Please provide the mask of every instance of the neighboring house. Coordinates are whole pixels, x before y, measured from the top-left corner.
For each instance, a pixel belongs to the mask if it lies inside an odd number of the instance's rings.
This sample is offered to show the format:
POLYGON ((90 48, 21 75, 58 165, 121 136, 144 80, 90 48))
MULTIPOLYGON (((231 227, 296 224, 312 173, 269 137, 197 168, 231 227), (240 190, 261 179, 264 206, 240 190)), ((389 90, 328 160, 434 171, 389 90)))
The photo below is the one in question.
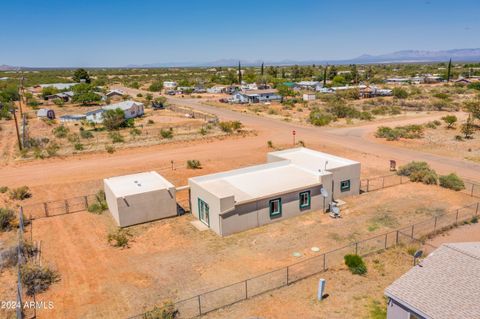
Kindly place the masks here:
POLYGON ((269 90, 255 90, 235 93, 232 97, 231 102, 236 103, 263 103, 273 101, 281 101, 282 98, 274 88, 269 90))
POLYGON ((80 114, 73 114, 71 115, 66 115, 60 116, 60 121, 63 122, 78 122, 86 119, 86 115, 80 114))
POLYGON ((73 98, 74 94, 72 91, 65 91, 67 92, 63 92, 51 95, 46 96, 45 99, 48 100, 60 99, 64 101, 64 102, 68 102, 69 101, 73 98))
POLYGON ((438 75, 428 75, 426 76, 425 77, 425 83, 438 83, 443 81, 443 77, 438 75))
POLYGON ((303 101, 312 101, 316 100, 316 95, 311 93, 306 93, 304 94, 303 95, 303 101))
POLYGON ((163 84, 163 86, 166 91, 169 90, 174 90, 177 86, 177 82, 171 81, 164 81, 163 84))
POLYGON ((111 99, 116 98, 123 98, 123 97, 125 94, 126 93, 122 90, 117 89, 113 89, 106 93, 106 97, 111 99))
POLYGON ((467 319, 480 318, 480 271, 480 242, 469 242, 465 243, 454 243, 444 244, 385 289, 385 294, 388 298, 387 313, 387 319, 467 319))
POLYGON ((331 155, 304 148, 296 148, 267 154, 268 163, 220 173, 191 178, 188 181, 190 188, 190 203, 192 214, 219 235, 224 236, 312 211, 326 211, 333 200, 347 196, 359 194, 360 182, 360 163, 331 155))
POLYGON ((391 77, 393 78, 388 78, 384 81, 387 83, 392 84, 407 84, 411 82, 411 79, 409 78, 397 77, 391 77))
POLYGON ((153 172, 147 172, 104 179, 104 190, 109 210, 115 220, 120 227, 124 227, 147 222, 177 215, 176 194, 176 189, 171 183, 158 173, 153 172))
POLYGON ((303 90, 310 90, 317 91, 321 88, 323 87, 322 83, 317 81, 303 81, 296 83, 296 87, 303 90))
POLYGON ((34 86, 34 88, 38 88, 42 89, 48 87, 52 87, 58 90, 67 90, 74 86, 80 84, 78 83, 53 83, 51 84, 42 84, 34 86))
POLYGON ((214 94, 218 94, 225 93, 226 89, 226 86, 223 86, 217 85, 210 88, 207 88, 206 92, 209 93, 214 94))
POLYGON ((131 101, 125 101, 113 104, 112 104, 102 107, 103 110, 108 110, 121 109, 123 110, 125 114, 125 118, 128 119, 138 117, 143 115, 144 113, 144 104, 139 102, 131 101))
POLYGON ((91 111, 86 113, 86 120, 93 123, 102 123, 103 121, 103 113, 106 111, 102 109, 96 109, 98 110, 91 111))
POLYGON ((9 80, 9 77, 0 77, 0 81, 4 81, 9 80))
POLYGON ((86 113, 86 119, 94 123, 103 123, 103 113, 108 110, 112 110, 119 109, 123 110, 125 115, 125 119, 135 118, 144 115, 144 107, 143 103, 132 101, 125 101, 117 103, 108 105, 96 110, 92 111, 86 113))
POLYGON ((256 83, 247 83, 249 84, 244 84, 241 86, 241 90, 245 91, 252 90, 257 90, 259 89, 256 83))
POLYGON ((42 118, 47 118, 52 120, 55 119, 55 112, 53 111, 55 110, 42 108, 37 111, 37 117, 42 118))

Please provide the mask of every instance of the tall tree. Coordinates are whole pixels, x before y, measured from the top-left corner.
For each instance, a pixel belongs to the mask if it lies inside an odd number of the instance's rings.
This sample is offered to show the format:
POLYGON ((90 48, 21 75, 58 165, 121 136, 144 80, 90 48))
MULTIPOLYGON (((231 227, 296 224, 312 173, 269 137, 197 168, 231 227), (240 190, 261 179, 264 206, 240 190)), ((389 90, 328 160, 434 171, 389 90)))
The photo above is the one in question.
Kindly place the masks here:
POLYGON ((239 60, 238 67, 238 80, 240 86, 242 83, 242 75, 241 64, 239 60))
POLYGON ((264 64, 262 61, 261 68, 261 75, 263 78, 264 74, 264 64))
POLYGON ((447 82, 450 82, 451 74, 451 68, 452 62, 451 57, 448 64, 447 75, 447 82))
POLYGON ((81 82, 83 79, 86 83, 90 83, 91 80, 89 75, 87 71, 81 67, 74 72, 73 79, 76 82, 81 82))
POLYGON ((328 64, 327 64, 324 69, 323 80, 323 87, 327 86, 326 85, 327 74, 328 64))

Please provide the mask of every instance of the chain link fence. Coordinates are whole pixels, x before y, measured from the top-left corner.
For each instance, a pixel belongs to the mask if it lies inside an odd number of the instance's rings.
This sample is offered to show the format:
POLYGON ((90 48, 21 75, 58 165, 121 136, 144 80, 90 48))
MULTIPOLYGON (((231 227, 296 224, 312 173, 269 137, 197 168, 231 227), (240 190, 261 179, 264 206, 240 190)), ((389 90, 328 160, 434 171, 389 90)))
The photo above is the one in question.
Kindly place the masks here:
MULTIPOLYGON (((424 254, 429 254, 436 247, 424 243, 428 237, 467 222, 477 222, 480 206, 478 202, 444 214, 370 238, 352 243, 348 245, 317 255, 279 269, 226 286, 200 294, 191 298, 176 302, 175 306, 179 313, 180 318, 193 318, 256 296, 272 290, 286 286, 298 281, 325 271, 332 267, 342 265, 344 261, 344 256, 348 254, 357 254, 363 257, 400 245, 421 245, 424 254)), ((147 318, 146 314, 140 314, 130 318, 147 318)))

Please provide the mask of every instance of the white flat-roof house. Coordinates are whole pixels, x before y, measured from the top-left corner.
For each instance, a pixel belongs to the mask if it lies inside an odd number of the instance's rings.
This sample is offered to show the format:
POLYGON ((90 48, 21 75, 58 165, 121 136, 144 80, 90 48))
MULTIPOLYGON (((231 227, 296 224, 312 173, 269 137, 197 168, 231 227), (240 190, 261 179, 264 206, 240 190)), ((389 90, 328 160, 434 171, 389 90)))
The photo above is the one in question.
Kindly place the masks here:
POLYGON ((192 214, 221 236, 225 236, 238 232, 311 211, 326 211, 330 203, 335 199, 359 193, 360 185, 360 163, 328 154, 304 148, 296 148, 287 150, 269 153, 267 157, 268 163, 189 179, 190 193, 190 205, 192 214))
POLYGON ((152 171, 148 172, 108 178, 104 179, 104 187, 106 199, 110 212, 120 227, 124 227, 147 222, 159 219, 177 215, 176 194, 175 188, 171 183, 158 173, 152 171))
POLYGON ((388 298, 387 313, 387 319, 452 319, 465 319, 480 318, 480 274, 480 242, 468 242, 466 243, 454 243, 444 244, 434 251, 426 258, 402 276, 391 285, 386 288, 385 294, 388 298))

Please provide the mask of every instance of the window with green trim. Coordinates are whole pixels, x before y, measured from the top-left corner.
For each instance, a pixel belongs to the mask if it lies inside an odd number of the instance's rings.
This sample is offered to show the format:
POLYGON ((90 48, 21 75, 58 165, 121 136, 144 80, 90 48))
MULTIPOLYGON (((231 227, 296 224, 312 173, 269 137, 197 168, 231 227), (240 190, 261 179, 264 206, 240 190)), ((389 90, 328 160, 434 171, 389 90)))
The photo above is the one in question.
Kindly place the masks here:
POLYGON ((306 209, 310 208, 311 204, 311 196, 310 191, 304 191, 299 194, 299 205, 300 209, 306 209))
POLYGON ((341 181, 340 186, 340 188, 341 192, 345 192, 350 190, 350 180, 344 180, 346 181, 341 181))
POLYGON ((281 198, 277 198, 279 199, 274 199, 269 201, 269 207, 270 217, 280 217, 282 213, 282 205, 281 198))

